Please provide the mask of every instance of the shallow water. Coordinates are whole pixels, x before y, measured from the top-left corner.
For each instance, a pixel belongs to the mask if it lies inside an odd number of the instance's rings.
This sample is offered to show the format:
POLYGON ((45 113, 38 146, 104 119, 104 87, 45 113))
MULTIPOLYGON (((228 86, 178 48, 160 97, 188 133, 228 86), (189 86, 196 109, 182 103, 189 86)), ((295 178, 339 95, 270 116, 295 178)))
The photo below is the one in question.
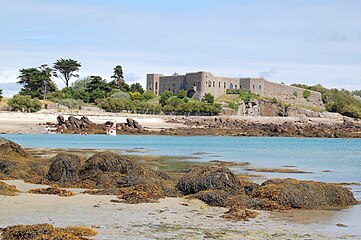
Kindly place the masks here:
MULTIPOLYGON (((328 182, 352 182, 361 183, 361 139, 333 139, 311 138, 282 138, 260 137, 229 137, 201 136, 189 137, 167 136, 118 136, 114 137, 103 135, 83 135, 27 134, 18 135, 14 134, 6 134, 1 136, 16 142, 24 147, 35 148, 66 148, 89 149, 114 149, 126 154, 133 154, 180 156, 189 156, 198 157, 197 161, 206 161, 217 160, 239 162, 250 162, 252 167, 260 167, 279 168, 292 165, 294 169, 308 171, 313 173, 294 174, 286 173, 258 173, 250 172, 250 174, 261 174, 267 178, 280 177, 284 178, 291 177, 306 180, 312 180, 328 182)), ((361 236, 361 227, 360 204, 348 209, 337 212, 329 217, 318 221, 315 227, 320 226, 331 232, 343 232, 347 234, 356 234, 361 236), (335 227, 338 222, 350 226, 346 228, 335 227)), ((350 186, 358 200, 361 200, 361 186, 350 186)), ((232 170, 244 172, 246 167, 237 167, 232 170)))

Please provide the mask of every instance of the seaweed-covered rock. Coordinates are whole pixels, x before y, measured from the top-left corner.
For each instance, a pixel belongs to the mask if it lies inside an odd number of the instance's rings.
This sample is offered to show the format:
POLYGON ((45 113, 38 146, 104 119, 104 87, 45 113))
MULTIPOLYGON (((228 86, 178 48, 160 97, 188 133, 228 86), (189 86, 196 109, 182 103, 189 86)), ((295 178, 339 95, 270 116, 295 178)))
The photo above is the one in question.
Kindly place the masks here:
POLYGON ((242 190, 239 179, 226 167, 214 167, 204 166, 196 169, 180 178, 177 183, 177 187, 184 195, 193 194, 205 190, 224 190, 230 193, 234 193, 241 192, 242 190))
POLYGON ((17 190, 15 186, 11 185, 9 185, 1 181, 0 182, 0 195, 10 196, 14 196, 17 195, 17 190))
POLYGON ((0 173, 6 174, 13 170, 16 166, 17 165, 13 162, 9 160, 1 159, 0 160, 0 173))
POLYGON ((78 180, 78 172, 80 168, 81 162, 81 160, 79 156, 67 153, 59 153, 51 159, 51 164, 48 172, 46 176, 48 180, 53 181, 73 181, 78 180))
POLYGON ((28 155, 22 148, 21 146, 16 143, 6 139, 2 137, 0 137, 0 156, 17 155, 25 157, 29 156, 28 155))
POLYGON ((357 203, 351 191, 339 185, 327 183, 310 181, 304 181, 288 178, 286 179, 272 179, 264 182, 258 190, 256 190, 254 195, 259 198, 272 200, 281 205, 293 208, 310 209, 333 209, 343 207, 357 203))
POLYGON ((137 168, 136 164, 135 164, 127 158, 110 152, 101 152, 95 154, 89 158, 86 162, 84 167, 81 172, 84 175, 97 173, 95 172, 118 172, 122 174, 126 174, 130 171, 135 169, 136 168, 137 168))
POLYGON ((191 196, 200 200, 211 206, 217 206, 224 207, 228 206, 229 202, 230 195, 227 191, 221 190, 204 190, 206 191, 201 191, 191 196))
POLYGON ((27 192, 29 193, 38 194, 57 195, 63 197, 68 197, 76 195, 74 194, 76 193, 67 190, 55 188, 50 187, 48 188, 43 188, 31 189, 27 192))
POLYGON ((95 230, 87 227, 79 226, 73 226, 62 228, 56 228, 52 225, 48 224, 38 224, 34 225, 17 225, 9 226, 0 230, 1 236, 3 240, 31 240, 50 239, 57 240, 55 239, 70 240, 81 240, 90 239, 83 236, 93 236, 97 234, 95 230))

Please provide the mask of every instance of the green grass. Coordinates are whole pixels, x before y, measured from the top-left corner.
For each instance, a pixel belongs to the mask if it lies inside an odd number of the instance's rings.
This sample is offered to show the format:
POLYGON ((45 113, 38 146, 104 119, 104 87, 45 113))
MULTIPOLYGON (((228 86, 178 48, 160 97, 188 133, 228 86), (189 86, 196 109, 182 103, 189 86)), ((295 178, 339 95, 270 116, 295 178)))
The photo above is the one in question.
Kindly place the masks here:
POLYGON ((231 102, 235 102, 234 101, 239 99, 239 94, 225 94, 221 96, 214 101, 218 103, 225 102, 227 103, 231 102))

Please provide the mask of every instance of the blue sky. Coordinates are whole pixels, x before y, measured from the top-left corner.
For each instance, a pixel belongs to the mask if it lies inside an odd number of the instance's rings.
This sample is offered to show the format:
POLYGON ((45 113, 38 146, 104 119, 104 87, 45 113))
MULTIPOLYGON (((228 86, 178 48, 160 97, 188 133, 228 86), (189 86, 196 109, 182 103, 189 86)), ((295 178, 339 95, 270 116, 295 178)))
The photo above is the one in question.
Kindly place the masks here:
MULTIPOLYGON (((16 83, 19 69, 39 66, 45 63, 51 64, 60 58, 73 58, 83 63, 79 76, 98 75, 109 80, 114 66, 118 64, 123 65, 128 83, 137 81, 145 85, 145 74, 151 72, 169 74, 203 70, 212 72, 216 75, 236 77, 253 76, 261 76, 276 82, 315 84, 319 83, 327 87, 354 89, 361 89, 361 0, 355 0, 221 0, 84 0, 0 0, 0 87, 4 88, 6 95, 10 95, 16 91, 16 83)), ((56 80, 61 88, 63 83, 56 80)))

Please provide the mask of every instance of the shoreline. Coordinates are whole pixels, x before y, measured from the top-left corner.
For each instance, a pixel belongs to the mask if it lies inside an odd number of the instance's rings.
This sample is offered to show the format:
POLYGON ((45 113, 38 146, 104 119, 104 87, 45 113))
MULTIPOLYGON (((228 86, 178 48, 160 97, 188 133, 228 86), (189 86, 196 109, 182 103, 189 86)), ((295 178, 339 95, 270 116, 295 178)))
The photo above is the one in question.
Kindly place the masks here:
MULTIPOLYGON (((298 117, 247 117, 225 116, 183 116, 128 114, 120 113, 108 113, 104 112, 98 113, 82 111, 64 113, 65 120, 69 116, 74 116, 78 118, 82 116, 87 116, 96 128, 92 129, 67 129, 64 133, 71 134, 85 132, 88 134, 104 134, 107 127, 103 124, 108 121, 117 121, 118 125, 117 134, 128 135, 157 135, 180 136, 259 136, 282 137, 348 138, 361 138, 361 121, 360 121, 337 115, 327 118, 307 118, 303 119, 298 117), (128 117, 137 121, 143 127, 140 129, 122 128, 119 124, 125 124, 128 117)), ((35 113, 0 112, 0 133, 48 133, 46 129, 48 127, 55 133, 57 126, 57 116, 61 113, 45 110, 35 113)))
POLYGON ((93 239, 116 239, 120 237, 124 238, 141 239, 147 238, 164 239, 172 238, 183 239, 206 237, 220 239, 238 239, 242 238, 251 239, 298 239, 302 238, 333 239, 357 239, 359 235, 350 234, 347 228, 338 228, 331 230, 332 226, 323 224, 332 216, 339 212, 319 210, 305 211, 295 219, 296 213, 289 211, 275 213, 259 210, 257 218, 246 221, 228 221, 219 217, 227 208, 209 206, 197 199, 171 198, 161 199, 159 203, 145 203, 133 205, 122 203, 113 203, 109 201, 117 197, 110 195, 92 195, 80 193, 85 189, 64 188, 76 192, 75 196, 67 197, 26 193, 30 189, 47 187, 47 185, 31 184, 18 180, 2 181, 15 186, 21 191, 17 196, 0 196, 2 202, 0 227, 18 224, 28 224, 49 223, 59 227, 64 227, 73 225, 95 227, 99 234, 93 239), (319 216, 315 221, 314 216, 319 216), (22 216, 20 220, 18 215, 22 216))

